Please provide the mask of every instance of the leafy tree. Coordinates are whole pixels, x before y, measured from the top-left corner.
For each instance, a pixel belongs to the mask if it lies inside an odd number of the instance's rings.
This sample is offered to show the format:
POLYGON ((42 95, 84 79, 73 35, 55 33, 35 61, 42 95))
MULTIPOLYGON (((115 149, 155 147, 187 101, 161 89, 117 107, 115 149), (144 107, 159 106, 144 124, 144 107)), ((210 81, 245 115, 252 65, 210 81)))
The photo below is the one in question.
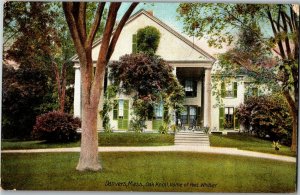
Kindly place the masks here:
POLYGON ((184 22, 186 32, 197 37, 207 37, 209 45, 221 48, 223 43, 232 43, 237 32, 232 28, 242 29, 243 38, 239 42, 240 47, 236 50, 232 50, 227 53, 228 58, 234 63, 245 68, 250 72, 258 75, 262 75, 260 71, 271 64, 276 67, 276 74, 274 78, 281 83, 281 91, 288 103, 290 113, 293 119, 292 121, 293 127, 291 150, 296 151, 298 101, 299 92, 298 83, 299 43, 299 17, 295 11, 295 6, 288 4, 284 5, 280 4, 276 5, 256 4, 236 4, 208 3, 204 4, 196 3, 181 3, 177 10, 184 22), (263 59, 256 57, 266 57, 269 51, 269 59, 263 59), (271 56, 275 62, 270 61, 271 56), (264 55, 259 51, 263 51, 264 55), (277 55, 272 55, 274 53, 277 55))
POLYGON ((246 100, 245 103, 240 105, 237 109, 236 113, 238 117, 240 123, 244 126, 246 131, 253 133, 259 137, 265 138, 266 134, 270 136, 270 140, 275 141, 279 140, 286 144, 290 144, 291 140, 291 131, 292 133, 291 119, 286 101, 281 94, 277 94, 272 96, 268 96, 252 97, 246 100))
MULTIPOLYGON (((53 86, 49 85, 47 76, 50 71, 48 67, 51 55, 51 43, 57 41, 54 30, 51 26, 54 20, 49 12, 50 5, 37 2, 6 2, 4 12, 4 34, 5 42, 10 39, 9 44, 4 51, 4 62, 7 66, 3 70, 4 75, 3 78, 3 116, 6 122, 2 124, 6 132, 11 131, 10 136, 24 137, 28 137, 33 127, 35 116, 49 108, 43 106, 43 101, 48 98, 51 103, 52 99, 48 92, 53 90, 53 86), (15 64, 14 69, 9 68, 11 61, 15 64)), ((4 133, 4 136, 9 134, 4 133)))
POLYGON ((84 2, 64 2, 63 7, 66 19, 80 64, 81 73, 82 99, 82 124, 81 149, 79 162, 77 166, 77 170, 91 170, 96 171, 101 169, 98 159, 98 144, 97 121, 98 108, 106 67, 114 50, 120 34, 126 22, 137 5, 139 3, 132 3, 122 17, 117 26, 116 23, 116 17, 121 4, 117 2, 112 2, 109 4, 108 13, 106 17, 104 12, 105 2, 98 3, 96 11, 93 13, 94 19, 89 29, 87 25, 87 9, 90 3, 84 2), (93 43, 102 20, 105 21, 102 40, 94 72, 94 66, 92 58, 92 49, 93 43), (115 26, 115 32, 112 31, 115 26))
POLYGON ((158 47, 160 39, 160 32, 155 27, 151 26, 147 26, 143 28, 138 30, 137 35, 137 50, 138 52, 142 52, 150 54, 155 54, 156 51, 158 47))
POLYGON ((110 78, 115 85, 120 86, 120 90, 126 94, 135 93, 133 105, 135 114, 142 120, 146 120, 147 117, 152 118, 153 106, 163 101, 167 106, 171 106, 175 109, 180 109, 184 99, 184 90, 172 72, 173 68, 158 56, 140 53, 121 56, 119 61, 115 61, 110 64, 111 71, 110 72, 110 78))
POLYGON ((48 86, 44 84, 47 83, 47 78, 43 71, 38 68, 27 66, 16 70, 10 66, 3 64, 2 102, 2 136, 5 138, 29 138, 33 126, 35 122, 35 117, 41 113, 40 105, 43 103, 44 97, 47 94, 48 86))

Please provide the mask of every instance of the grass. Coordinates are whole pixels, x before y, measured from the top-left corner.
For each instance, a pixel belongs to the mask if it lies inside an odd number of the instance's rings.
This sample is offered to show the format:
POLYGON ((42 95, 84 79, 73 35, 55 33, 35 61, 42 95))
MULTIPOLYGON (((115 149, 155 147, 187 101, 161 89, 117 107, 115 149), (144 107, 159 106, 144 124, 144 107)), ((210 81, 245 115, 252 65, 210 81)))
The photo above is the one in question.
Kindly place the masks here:
POLYGON ((255 158, 215 154, 188 153, 178 152, 163 152, 159 153, 151 152, 147 153, 133 152, 124 152, 120 153, 101 153, 100 156, 103 168, 102 172, 79 172, 75 170, 76 165, 79 157, 79 153, 43 153, 21 154, 2 154, 2 162, 1 166, 2 170, 1 180, 3 189, 10 190, 14 189, 19 190, 66 190, 129 191, 170 191, 203 192, 295 192, 296 172, 296 164, 292 163, 255 158))
POLYGON ((273 148, 272 143, 271 141, 264 140, 245 134, 232 134, 230 135, 210 135, 209 137, 210 141, 210 145, 216 147, 230 147, 237 148, 243 150, 247 150, 260 152, 267 153, 283 155, 290 156, 296 156, 296 153, 290 151, 290 148, 286 146, 281 146, 279 151, 277 151, 273 148))
MULTIPOLYGON (((174 135, 167 134, 165 135, 153 133, 137 133, 130 132, 126 133, 99 133, 99 146, 153 146, 174 145, 174 135)), ((30 141, 8 140, 1 140, 1 150, 12 149, 29 149, 52 148, 58 148, 79 147, 81 142, 65 143, 48 143, 44 141, 30 141)))

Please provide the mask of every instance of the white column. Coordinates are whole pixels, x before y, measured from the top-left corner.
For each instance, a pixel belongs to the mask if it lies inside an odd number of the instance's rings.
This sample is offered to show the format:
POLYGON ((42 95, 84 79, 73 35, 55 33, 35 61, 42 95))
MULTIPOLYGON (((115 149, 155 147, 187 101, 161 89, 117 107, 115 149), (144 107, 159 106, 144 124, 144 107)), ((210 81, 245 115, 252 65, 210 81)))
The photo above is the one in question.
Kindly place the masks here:
POLYGON ((74 117, 80 117, 81 119, 81 76, 80 67, 78 66, 74 66, 75 70, 75 75, 74 92, 74 117))
POLYGON ((211 126, 211 68, 206 68, 205 70, 204 87, 204 124, 202 125, 209 127, 211 126))
POLYGON ((172 73, 176 76, 176 67, 173 67, 173 69, 172 73))

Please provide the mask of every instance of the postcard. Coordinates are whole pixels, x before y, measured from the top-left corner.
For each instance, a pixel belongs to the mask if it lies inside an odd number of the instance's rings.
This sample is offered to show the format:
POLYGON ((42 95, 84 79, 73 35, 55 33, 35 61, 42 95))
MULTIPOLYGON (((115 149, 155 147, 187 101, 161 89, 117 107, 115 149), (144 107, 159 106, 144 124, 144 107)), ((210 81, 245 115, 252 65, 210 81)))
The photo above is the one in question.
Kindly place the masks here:
POLYGON ((283 193, 295 193, 297 188, 297 148, 299 85, 299 4, 265 4, 178 2, 60 2, 8 1, 3 4, 3 53, 1 137, 1 190, 32 191, 87 191, 164 192, 283 193))

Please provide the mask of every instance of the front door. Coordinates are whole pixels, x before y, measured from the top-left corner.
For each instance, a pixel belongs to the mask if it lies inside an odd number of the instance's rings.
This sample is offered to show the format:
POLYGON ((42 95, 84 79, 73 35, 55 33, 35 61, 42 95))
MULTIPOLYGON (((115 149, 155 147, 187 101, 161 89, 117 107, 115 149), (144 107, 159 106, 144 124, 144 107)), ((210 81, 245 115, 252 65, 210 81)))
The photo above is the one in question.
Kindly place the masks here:
POLYGON ((199 122, 200 116, 200 107, 192 106, 185 106, 185 109, 184 109, 179 117, 180 121, 183 126, 199 126, 200 124, 200 120, 199 122))

